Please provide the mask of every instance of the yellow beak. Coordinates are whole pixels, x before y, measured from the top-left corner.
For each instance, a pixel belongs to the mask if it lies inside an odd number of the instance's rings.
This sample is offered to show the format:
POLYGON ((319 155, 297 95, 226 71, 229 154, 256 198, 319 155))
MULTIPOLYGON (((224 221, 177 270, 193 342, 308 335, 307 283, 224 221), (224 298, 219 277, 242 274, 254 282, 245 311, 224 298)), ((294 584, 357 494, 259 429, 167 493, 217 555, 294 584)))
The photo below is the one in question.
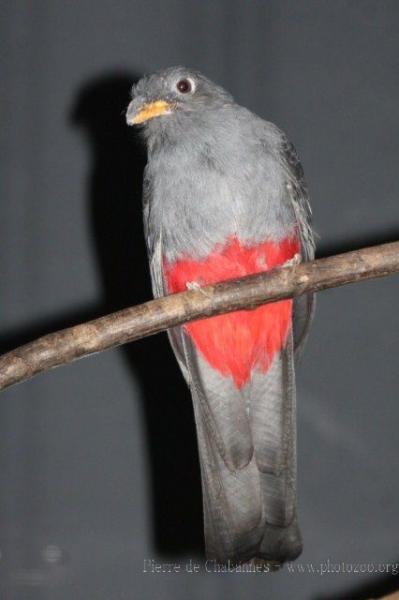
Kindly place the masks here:
POLYGON ((158 100, 144 105, 136 114, 131 120, 129 124, 140 124, 145 122, 153 118, 170 113, 172 109, 172 105, 167 102, 162 100, 158 100))

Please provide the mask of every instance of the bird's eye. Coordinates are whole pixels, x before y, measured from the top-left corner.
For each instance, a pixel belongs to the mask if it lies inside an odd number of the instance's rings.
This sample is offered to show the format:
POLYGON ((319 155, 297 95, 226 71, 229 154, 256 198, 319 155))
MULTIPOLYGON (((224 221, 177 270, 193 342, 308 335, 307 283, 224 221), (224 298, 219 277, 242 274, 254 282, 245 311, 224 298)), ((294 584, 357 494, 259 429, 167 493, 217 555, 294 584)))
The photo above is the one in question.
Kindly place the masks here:
POLYGON ((176 85, 177 88, 180 93, 185 94, 186 94, 192 91, 193 87, 192 82, 188 79, 184 78, 184 79, 179 80, 176 85))

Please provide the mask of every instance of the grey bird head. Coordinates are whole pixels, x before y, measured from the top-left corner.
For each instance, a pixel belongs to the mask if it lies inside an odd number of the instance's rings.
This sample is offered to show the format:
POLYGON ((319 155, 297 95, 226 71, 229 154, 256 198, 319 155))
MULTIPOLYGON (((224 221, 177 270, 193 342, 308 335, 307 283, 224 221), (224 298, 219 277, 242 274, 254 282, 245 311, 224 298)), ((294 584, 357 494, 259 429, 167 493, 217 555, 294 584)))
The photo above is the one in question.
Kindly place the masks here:
POLYGON ((129 125, 145 125, 145 134, 157 133, 186 122, 195 119, 211 111, 233 103, 232 97, 224 90, 196 71, 183 67, 173 67, 144 77, 132 88, 132 99, 127 110, 126 118, 129 125))

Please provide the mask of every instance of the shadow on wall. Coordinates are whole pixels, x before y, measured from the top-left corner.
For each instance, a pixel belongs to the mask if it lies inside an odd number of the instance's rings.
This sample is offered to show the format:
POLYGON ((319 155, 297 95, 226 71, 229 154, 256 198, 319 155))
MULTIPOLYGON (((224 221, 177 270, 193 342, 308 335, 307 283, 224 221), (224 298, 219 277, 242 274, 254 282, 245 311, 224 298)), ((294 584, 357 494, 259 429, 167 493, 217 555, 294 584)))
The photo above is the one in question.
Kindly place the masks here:
MULTIPOLYGON (((0 350, 1 354, 48 333, 82 322, 125 307, 146 301, 152 297, 142 223, 142 207, 141 203, 142 175, 146 159, 144 147, 134 131, 127 127, 124 115, 129 101, 131 86, 139 78, 129 73, 110 73, 96 79, 84 86, 78 93, 70 118, 73 126, 83 128, 91 148, 91 169, 88 175, 87 195, 88 209, 95 255, 103 286, 103 294, 98 303, 78 307, 57 317, 34 322, 31 326, 3 333, 0 338, 0 350)), ((200 477, 193 412, 189 392, 177 365, 165 333, 120 348, 131 375, 140 386, 150 470, 153 534, 154 547, 163 556, 203 554, 203 522, 200 477)))
MULTIPOLYGON (((106 313, 146 301, 152 297, 142 223, 142 208, 141 199, 143 170, 146 160, 144 147, 135 131, 127 127, 124 115, 129 101, 131 86, 139 78, 127 73, 112 73, 96 79, 84 87, 79 93, 72 117, 74 124, 83 128, 87 134, 92 154, 92 164, 88 182, 88 207, 94 245, 103 286, 102 312, 106 313)), ((202 552, 203 529, 200 478, 194 422, 190 396, 176 363, 165 333, 125 346, 121 349, 130 371, 141 387, 149 460, 151 471, 154 535, 154 544, 157 551, 164 555, 202 552)))

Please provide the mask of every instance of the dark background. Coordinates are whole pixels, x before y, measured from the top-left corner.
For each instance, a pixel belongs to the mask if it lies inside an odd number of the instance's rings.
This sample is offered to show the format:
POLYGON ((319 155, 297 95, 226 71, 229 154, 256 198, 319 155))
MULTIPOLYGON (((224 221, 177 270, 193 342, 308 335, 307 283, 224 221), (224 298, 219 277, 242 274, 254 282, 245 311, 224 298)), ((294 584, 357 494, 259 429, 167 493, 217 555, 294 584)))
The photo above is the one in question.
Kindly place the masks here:
MULTIPOLYGON (((310 187, 320 255, 399 238, 399 77, 399 3, 394 0, 219 1, 109 0, 20 0, 1 3, 1 176, 0 237, 1 349, 5 351, 38 335, 151 297, 142 237, 140 195, 144 153, 123 119, 131 85, 142 73, 175 64, 194 66, 230 90, 238 101, 283 128, 298 148, 310 187)), ((0 597, 7 600, 171 598, 288 598, 317 600, 368 598, 399 587, 399 578, 380 574, 317 574, 321 563, 372 563, 371 570, 399 560, 398 395, 398 278, 394 277, 320 293, 313 331, 298 376, 299 502, 305 549, 292 574, 286 568, 273 576, 205 573, 143 574, 143 559, 186 563, 189 558, 200 560, 202 548, 201 498, 190 399, 163 335, 56 370, 2 394, 0 404, 0 597)))

